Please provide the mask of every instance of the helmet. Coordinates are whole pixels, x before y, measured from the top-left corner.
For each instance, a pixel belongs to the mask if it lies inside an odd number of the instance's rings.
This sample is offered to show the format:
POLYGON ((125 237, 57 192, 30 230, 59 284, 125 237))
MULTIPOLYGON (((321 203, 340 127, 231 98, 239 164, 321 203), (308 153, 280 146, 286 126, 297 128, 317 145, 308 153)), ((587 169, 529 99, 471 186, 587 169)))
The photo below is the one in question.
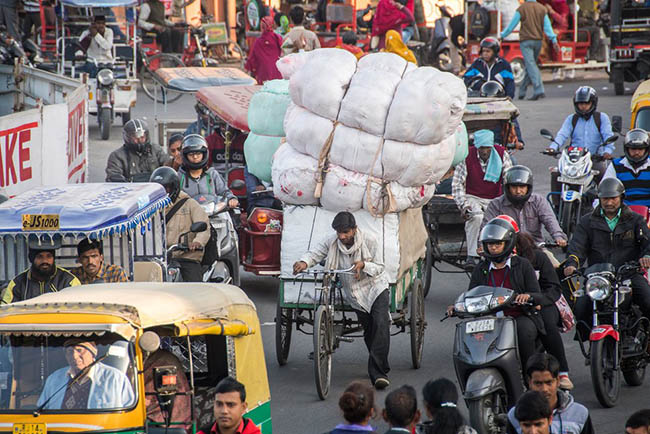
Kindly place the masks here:
POLYGON ((598 102, 598 97, 595 89, 589 86, 580 86, 576 91, 573 98, 574 107, 576 114, 588 120, 592 113, 596 110, 598 102), (589 110, 584 112, 578 109, 578 103, 586 103, 591 102, 592 104, 589 110))
POLYGON ((504 88, 500 82, 496 81, 487 81, 481 86, 480 91, 480 97, 505 97, 505 92, 504 88))
POLYGON ((180 192, 180 180, 177 172, 170 167, 164 166, 158 168, 152 173, 149 181, 153 183, 158 183, 162 185, 165 189, 173 202, 175 202, 180 192))
POLYGON ((504 177, 505 195, 510 202, 515 205, 520 205, 524 203, 529 199, 533 189, 533 176, 532 172, 528 167, 521 165, 516 165, 507 170, 504 177), (525 185, 529 187, 524 197, 517 197, 512 195, 508 186, 511 185, 525 185))
POLYGON ((482 230, 479 239, 483 247, 483 255, 489 260, 497 263, 502 262, 511 255, 514 250, 516 242, 516 231, 517 233, 516 223, 508 216, 498 216, 488 222, 482 230), (496 255, 489 254, 488 243, 494 242, 505 242, 504 250, 500 254, 496 255))
POLYGON ((143 120, 137 119, 131 119, 123 126, 123 140, 125 145, 132 150, 136 152, 143 152, 150 143, 149 140, 149 131, 147 123, 143 120))
POLYGON ((644 162, 648 158, 650 147, 650 136, 644 129, 636 128, 631 130, 626 134, 624 144, 624 152, 627 159, 633 164, 638 164, 644 162), (643 156, 639 158, 632 158, 627 149, 645 149, 643 156))
POLYGON ((496 38, 492 37, 487 37, 480 41, 480 48, 489 48, 493 50, 494 56, 498 56, 498 55, 500 51, 500 44, 498 40, 496 38))
POLYGON ((622 182, 617 178, 604 178, 598 187, 598 198, 609 198, 621 196, 624 197, 625 195, 625 188, 622 182))
POLYGON ((204 137, 198 134, 190 134, 184 138, 181 146, 182 158, 182 165, 185 170, 194 170, 203 168, 208 165, 208 148, 207 143, 204 137), (193 163, 188 160, 188 153, 200 152, 203 154, 201 161, 197 163, 193 163))

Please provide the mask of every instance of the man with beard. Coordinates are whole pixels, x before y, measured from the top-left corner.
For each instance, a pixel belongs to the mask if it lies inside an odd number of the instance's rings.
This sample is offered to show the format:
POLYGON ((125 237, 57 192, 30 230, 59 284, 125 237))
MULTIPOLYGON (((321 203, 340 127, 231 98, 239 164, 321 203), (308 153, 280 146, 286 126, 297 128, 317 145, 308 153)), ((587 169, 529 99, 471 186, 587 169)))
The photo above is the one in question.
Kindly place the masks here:
POLYGON ((349 212, 339 212, 332 221, 332 228, 337 232, 323 239, 315 248, 304 255, 293 267, 294 274, 298 274, 326 258, 325 270, 352 269, 352 274, 343 274, 339 276, 343 286, 345 301, 353 307, 364 330, 364 339, 369 352, 368 369, 372 384, 378 389, 384 389, 390 385, 387 375, 390 369, 388 361, 391 319, 389 312, 390 301, 387 278, 383 263, 378 259, 379 243, 369 234, 358 229, 354 216, 349 212))
POLYGON ((33 298, 48 292, 56 292, 67 287, 80 285, 80 281, 70 272, 60 267, 56 266, 55 259, 55 250, 61 247, 61 241, 30 241, 29 246, 29 259, 32 264, 30 268, 19 274, 12 280, 2 293, 0 303, 5 304, 21 301, 33 298))

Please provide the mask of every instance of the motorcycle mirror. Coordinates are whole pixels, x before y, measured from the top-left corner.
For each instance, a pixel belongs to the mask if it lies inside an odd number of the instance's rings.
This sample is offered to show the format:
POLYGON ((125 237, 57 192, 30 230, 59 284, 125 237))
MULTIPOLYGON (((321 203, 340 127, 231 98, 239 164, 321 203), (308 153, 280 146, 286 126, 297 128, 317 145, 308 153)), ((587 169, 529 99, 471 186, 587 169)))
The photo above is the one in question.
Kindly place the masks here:
POLYGON ((549 130, 545 129, 541 129, 540 131, 540 135, 545 138, 552 141, 554 140, 554 138, 552 134, 549 130))
POLYGON ((615 134, 611 136, 605 141, 605 144, 609 144, 613 143, 617 141, 619 137, 619 135, 615 134))
POLYGON ((611 123, 612 125, 612 130, 616 133, 621 133, 622 129, 622 117, 617 115, 613 116, 612 117, 611 123))
POLYGON ((153 352, 157 351, 160 346, 160 338, 158 334, 152 331, 145 331, 142 335, 138 341, 138 344, 142 351, 149 353, 153 353, 153 352))
POLYGON ((240 190, 245 188, 246 186, 244 181, 240 179, 236 179, 232 181, 229 187, 232 190, 240 190))
POLYGON ((207 223, 205 222, 195 222, 191 225, 190 230, 190 232, 195 233, 203 232, 208 229, 207 228, 207 223))

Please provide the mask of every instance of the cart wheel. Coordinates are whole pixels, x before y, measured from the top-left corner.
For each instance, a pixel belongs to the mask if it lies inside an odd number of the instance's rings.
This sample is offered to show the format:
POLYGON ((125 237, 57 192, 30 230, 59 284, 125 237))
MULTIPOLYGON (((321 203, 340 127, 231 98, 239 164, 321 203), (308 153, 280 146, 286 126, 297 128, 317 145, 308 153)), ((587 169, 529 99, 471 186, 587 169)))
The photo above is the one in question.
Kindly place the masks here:
POLYGON ((279 365, 284 366, 287 362, 290 348, 293 320, 293 309, 289 308, 282 308, 280 304, 280 300, 278 300, 276 311, 275 327, 276 347, 276 357, 279 365))
POLYGON ((511 67, 514 79, 514 81, 517 86, 523 81, 525 74, 525 67, 524 62, 522 58, 516 58, 511 61, 511 67))
POLYGON ((433 248, 430 239, 427 239, 426 246, 425 259, 422 263, 423 270, 422 274, 423 288, 423 298, 426 298, 430 290, 431 282, 432 278, 433 256, 433 248))
POLYGON ((409 322, 410 329, 412 364, 414 369, 419 369, 421 365, 424 339, 424 333, 426 324, 425 319, 424 300, 422 284, 422 280, 416 279, 412 285, 410 295, 410 314, 411 314, 409 322))
POLYGON ((332 350, 332 339, 333 327, 326 307, 321 305, 317 310, 314 319, 313 333, 314 351, 314 371, 317 391, 321 400, 325 400, 330 390, 332 350))
MULTIPOLYGON (((140 83, 143 90, 148 97, 157 102, 164 103, 163 99, 165 90, 153 77, 154 72, 160 68, 166 68, 185 67, 184 63, 174 55, 166 53, 161 53, 147 58, 147 64, 143 66, 140 76, 140 83)), ((169 103, 175 101, 182 96, 182 93, 174 91, 166 91, 166 102, 169 103)))
POLYGON ((619 96, 624 94, 624 81, 615 81, 614 84, 615 95, 619 96))

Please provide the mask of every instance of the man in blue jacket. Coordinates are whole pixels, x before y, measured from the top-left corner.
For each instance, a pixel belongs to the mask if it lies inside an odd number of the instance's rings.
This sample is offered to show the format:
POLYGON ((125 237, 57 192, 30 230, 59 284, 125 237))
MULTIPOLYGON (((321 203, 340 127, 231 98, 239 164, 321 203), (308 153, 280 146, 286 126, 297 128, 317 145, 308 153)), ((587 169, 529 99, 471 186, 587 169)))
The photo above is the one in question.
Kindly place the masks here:
POLYGON ((486 37, 480 43, 480 57, 475 60, 466 72, 463 77, 466 86, 474 90, 479 90, 482 84, 488 81, 497 81, 502 84, 505 91, 506 96, 514 99, 515 89, 514 79, 510 64, 506 60, 499 56, 500 48, 500 43, 496 38, 490 37, 486 37))
POLYGON ((640 205, 650 207, 650 160, 649 156, 650 146, 650 136, 644 129, 636 128, 631 130, 626 134, 624 144, 624 157, 613 160, 612 164, 608 166, 603 179, 610 178, 617 178, 623 183, 626 193, 624 203, 628 205, 640 205))

